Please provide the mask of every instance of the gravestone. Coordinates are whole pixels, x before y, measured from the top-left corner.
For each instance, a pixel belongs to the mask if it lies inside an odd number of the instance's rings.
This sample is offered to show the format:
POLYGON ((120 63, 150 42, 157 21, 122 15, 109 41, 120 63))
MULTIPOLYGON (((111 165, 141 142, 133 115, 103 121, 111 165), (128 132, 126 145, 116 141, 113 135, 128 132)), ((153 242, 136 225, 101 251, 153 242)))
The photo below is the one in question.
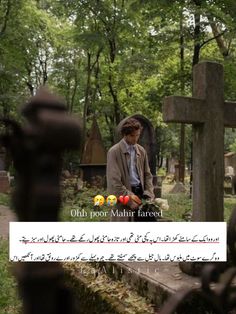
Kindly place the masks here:
POLYGON ((0 173, 0 193, 5 193, 9 192, 10 188, 10 181, 7 171, 1 170, 0 173))
POLYGON ((169 193, 174 194, 182 193, 186 193, 186 189, 183 183, 181 182, 180 181, 180 166, 179 164, 175 164, 175 166, 174 181, 176 182, 174 186, 170 191, 169 193))
POLYGON ((95 186, 99 188, 105 188, 106 166, 106 151, 104 146, 99 128, 95 116, 93 119, 93 123, 91 128, 89 137, 85 143, 82 155, 80 167, 82 170, 82 175, 81 180, 85 181, 91 185, 91 186, 95 186))
POLYGON ((148 156, 150 170, 153 176, 154 193, 156 197, 161 197, 161 186, 157 184, 161 181, 157 179, 156 170, 156 156, 157 146, 154 129, 153 126, 149 120, 145 117, 144 116, 139 114, 135 114, 124 119, 119 123, 116 129, 116 136, 115 138, 117 143, 122 137, 121 132, 121 128, 125 121, 130 118, 134 118, 139 121, 143 128, 140 138, 138 143, 145 148, 146 151, 148 156))
POLYGON ((225 171, 225 175, 228 176, 234 176, 235 175, 234 168, 231 166, 227 166, 229 167, 226 167, 225 171))
POLYGON ((229 127, 236 127, 236 103, 224 101, 223 65, 212 62, 203 62, 194 66, 193 73, 193 97, 172 96, 165 98, 163 112, 163 118, 165 122, 173 122, 184 123, 193 125, 193 221, 223 221, 223 191, 224 169, 224 126, 229 127))
POLYGON ((178 163, 178 159, 173 157, 169 158, 168 157, 167 168, 167 173, 170 174, 174 175, 175 173, 175 167, 178 163))
POLYGON ((231 194, 229 195, 235 194, 235 183, 236 179, 234 169, 232 166, 227 166, 225 169, 224 186, 224 193, 227 194, 231 194))
POLYGON ((235 194, 235 176, 225 175, 224 180, 224 193, 227 195, 231 195, 235 194))
POLYGON ((229 152, 225 154, 224 157, 225 171, 227 176, 227 169, 228 167, 232 167, 234 171, 235 174, 236 172, 236 153, 234 152, 229 152))

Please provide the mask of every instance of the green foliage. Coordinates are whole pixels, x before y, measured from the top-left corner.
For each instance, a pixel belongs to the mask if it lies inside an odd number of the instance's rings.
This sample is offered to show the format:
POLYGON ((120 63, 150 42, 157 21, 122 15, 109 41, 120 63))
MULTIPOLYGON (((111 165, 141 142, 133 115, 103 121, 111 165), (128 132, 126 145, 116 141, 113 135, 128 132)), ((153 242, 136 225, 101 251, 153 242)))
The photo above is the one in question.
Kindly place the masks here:
POLYGON ((159 168, 158 171, 158 176, 166 176, 166 169, 163 168, 159 168))
POLYGON ((163 217, 166 218, 170 219, 173 221, 184 221, 183 215, 186 213, 191 212, 192 208, 192 201, 187 194, 168 194, 163 196, 164 199, 165 197, 168 201, 169 206, 169 210, 163 212, 163 217))
POLYGON ((8 261, 8 243, 7 241, 0 238, 0 279, 1 277, 0 293, 1 297, 0 298, 0 313, 3 314, 20 314, 21 312, 21 303, 18 298, 17 293, 17 287, 16 282, 12 275, 11 276, 10 264, 8 261))
MULTIPOLYGON (((93 188, 84 188, 78 192, 75 192, 75 188, 69 184, 63 189, 63 203, 62 210, 59 218, 63 221, 110 221, 110 216, 109 212, 111 208, 106 203, 99 207, 94 205, 93 197, 99 194, 104 196, 105 200, 108 195, 106 190, 93 188)), ((163 185, 163 193, 162 198, 167 199, 169 206, 169 210, 163 210, 163 217, 175 221, 185 221, 184 215, 191 212, 192 208, 192 199, 190 199, 188 192, 184 193, 172 194, 165 192, 174 186, 165 183, 163 185)), ((235 198, 224 198, 224 215, 225 221, 228 221, 235 204, 235 198)), ((187 186, 188 191, 189 191, 189 186, 187 186)))
POLYGON ((229 147, 231 152, 236 152, 236 140, 234 140, 234 141, 229 147))
POLYGON ((236 134, 234 129, 227 129, 229 128, 225 129, 225 135, 224 139, 225 138, 224 142, 225 148, 225 152, 230 152, 230 151, 234 152, 236 151, 235 148, 236 150, 235 144, 236 134))
POLYGON ((10 202, 10 196, 8 194, 0 193, 0 205, 9 206, 10 202))
POLYGON ((100 195, 104 196, 105 200, 108 195, 106 190, 102 189, 91 188, 83 187, 83 190, 76 191, 76 183, 72 184, 67 183, 63 190, 63 203, 62 210, 59 218, 63 221, 110 221, 110 216, 109 212, 110 208, 105 201, 104 205, 100 207, 98 206, 94 206, 94 200, 93 200, 96 195, 100 195))
MULTIPOLYGON (((171 194, 168 193, 163 195, 163 198, 168 200, 169 207, 169 211, 163 211, 163 217, 166 218, 170 219, 174 221, 184 221, 183 215, 186 214, 190 213, 192 210, 192 199, 190 199, 189 194, 190 193, 183 194, 185 193, 171 194)), ((235 199, 234 197, 232 198, 224 198, 224 220, 228 222, 230 218, 232 211, 235 206, 235 199)), ((165 190, 167 186, 168 185, 163 184, 165 190)))
MULTIPOLYGON (((98 120, 106 147, 110 147, 114 140, 114 130, 118 122, 128 115, 139 113, 149 118, 160 135, 159 143, 161 156, 179 155, 179 126, 164 124, 162 118, 162 106, 164 97, 173 94, 178 95, 183 94, 187 96, 192 94, 192 70, 193 48, 196 43, 200 44, 200 59, 221 62, 225 69, 225 99, 236 99, 236 81, 235 77, 236 59, 235 21, 236 17, 234 1, 207 0, 201 1, 201 6, 196 6, 193 1, 156 1, 126 0, 83 1, 67 0, 63 1, 33 0, 15 1, 14 5, 8 6, 11 1, 0 1, 0 95, 0 114, 18 116, 18 108, 41 85, 46 84, 65 98, 68 111, 83 116, 87 130, 94 113, 98 120), (184 55, 184 62, 182 71, 180 64, 180 18, 182 13, 183 19, 182 28, 184 55), (198 38, 194 38, 195 23, 194 14, 201 14, 200 31, 198 38), (214 38, 212 23, 216 25, 219 33, 224 32, 218 38, 225 49, 225 53, 214 38)), ((232 142, 226 133, 227 150, 232 142)), ((191 142, 191 132, 187 131, 187 142, 191 142)))
POLYGON ((235 207, 235 198, 231 197, 233 198, 224 198, 224 220, 228 222, 230 218, 232 212, 235 207))

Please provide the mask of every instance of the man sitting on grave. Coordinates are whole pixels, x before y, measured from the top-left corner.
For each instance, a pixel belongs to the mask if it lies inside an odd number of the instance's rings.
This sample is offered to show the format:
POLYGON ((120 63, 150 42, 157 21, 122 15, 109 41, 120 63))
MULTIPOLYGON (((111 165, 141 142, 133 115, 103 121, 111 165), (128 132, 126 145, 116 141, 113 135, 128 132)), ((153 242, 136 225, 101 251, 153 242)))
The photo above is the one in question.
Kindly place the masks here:
POLYGON ((154 197, 152 179, 152 175, 149 167, 147 154, 144 148, 137 143, 142 130, 141 124, 135 118, 128 118, 121 127, 121 133, 123 137, 120 142, 111 147, 107 155, 107 182, 108 194, 116 196, 120 201, 115 210, 111 208, 111 221, 137 221, 139 220, 137 216, 138 208, 141 203, 141 199, 153 199, 154 197))

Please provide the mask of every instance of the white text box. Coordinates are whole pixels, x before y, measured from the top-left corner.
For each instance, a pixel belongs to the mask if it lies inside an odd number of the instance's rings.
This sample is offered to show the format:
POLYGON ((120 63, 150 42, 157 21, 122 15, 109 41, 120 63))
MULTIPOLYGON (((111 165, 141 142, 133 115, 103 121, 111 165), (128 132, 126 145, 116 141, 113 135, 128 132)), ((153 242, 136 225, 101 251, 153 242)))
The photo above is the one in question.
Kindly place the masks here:
POLYGON ((9 259, 12 261, 82 261, 108 261, 139 261, 144 262, 191 261, 203 261, 207 262, 226 261, 227 257, 226 250, 226 229, 227 227, 225 222, 107 222, 10 222, 10 246, 9 259))

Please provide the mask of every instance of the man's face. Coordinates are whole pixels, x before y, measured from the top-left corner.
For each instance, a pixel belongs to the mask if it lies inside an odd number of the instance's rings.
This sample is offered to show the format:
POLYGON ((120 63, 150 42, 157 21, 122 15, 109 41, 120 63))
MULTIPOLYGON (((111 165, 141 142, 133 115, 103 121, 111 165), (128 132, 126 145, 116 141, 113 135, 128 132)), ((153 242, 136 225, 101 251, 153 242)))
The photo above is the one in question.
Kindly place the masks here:
POLYGON ((141 133, 141 130, 136 130, 131 133, 132 134, 124 135, 124 137, 125 141, 130 145, 135 145, 137 143, 141 133))

